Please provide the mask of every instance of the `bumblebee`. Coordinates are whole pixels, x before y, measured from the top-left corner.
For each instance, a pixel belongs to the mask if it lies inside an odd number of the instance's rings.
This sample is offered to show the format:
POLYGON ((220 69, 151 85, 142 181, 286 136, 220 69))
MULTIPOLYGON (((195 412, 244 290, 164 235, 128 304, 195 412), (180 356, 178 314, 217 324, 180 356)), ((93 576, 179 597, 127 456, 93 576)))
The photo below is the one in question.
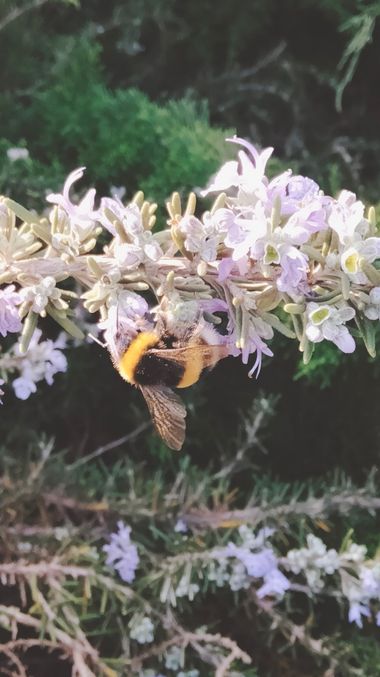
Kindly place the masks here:
POLYGON ((116 361, 115 366, 124 380, 139 388, 146 402, 156 430, 168 447, 174 450, 180 450, 184 441, 186 427, 185 423, 186 409, 182 400, 173 390, 173 388, 185 388, 197 382, 204 370, 215 366, 217 362, 227 356, 229 351, 225 345, 217 344, 215 333, 196 326, 186 330, 180 337, 168 330, 160 331, 142 331, 132 340, 116 361))

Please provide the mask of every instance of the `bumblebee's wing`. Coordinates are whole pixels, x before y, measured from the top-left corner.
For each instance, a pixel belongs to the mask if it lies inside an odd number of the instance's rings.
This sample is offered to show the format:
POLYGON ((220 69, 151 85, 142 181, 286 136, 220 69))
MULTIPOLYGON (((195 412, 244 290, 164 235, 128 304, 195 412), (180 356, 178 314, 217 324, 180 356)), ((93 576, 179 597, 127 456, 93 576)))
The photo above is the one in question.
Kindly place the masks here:
POLYGON ((224 345, 220 345, 199 344, 195 345, 189 345, 179 348, 156 349, 152 348, 149 352, 163 358, 163 359, 176 361, 184 365, 192 353, 202 357, 202 364, 203 368, 213 367, 220 360, 228 356, 230 350, 224 345))
POLYGON ((180 450, 183 444, 185 436, 186 424, 185 426, 186 409, 180 397, 169 388, 164 386, 140 386, 140 389, 145 399, 154 424, 157 431, 169 448, 176 450, 180 450))

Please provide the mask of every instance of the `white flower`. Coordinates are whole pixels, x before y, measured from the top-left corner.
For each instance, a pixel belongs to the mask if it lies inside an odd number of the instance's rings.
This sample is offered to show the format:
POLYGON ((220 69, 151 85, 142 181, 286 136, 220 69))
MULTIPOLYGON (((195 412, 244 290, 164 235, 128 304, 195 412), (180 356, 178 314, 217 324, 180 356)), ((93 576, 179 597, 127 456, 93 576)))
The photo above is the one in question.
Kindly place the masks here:
POLYGON ((134 203, 124 206, 120 199, 102 198, 100 208, 97 214, 98 219, 109 232, 114 236, 113 249, 117 262, 121 265, 133 269, 137 268, 140 264, 148 262, 156 262, 163 254, 159 244, 150 230, 144 228, 141 213, 138 205, 134 203), (124 238, 116 231, 114 223, 115 221, 119 222, 122 230, 125 234, 124 238))
POLYGON ((360 545, 355 543, 351 543, 345 552, 341 555, 342 559, 350 562, 359 563, 364 563, 366 552, 367 554, 367 549, 365 545, 360 545))
POLYGON ((244 192, 252 194, 258 189, 263 188, 265 177, 265 168, 268 161, 273 152, 273 148, 269 147, 258 152, 253 145, 241 138, 235 136, 232 138, 228 138, 227 141, 241 145, 247 150, 238 152, 239 161, 227 161, 214 177, 211 183, 201 194, 204 196, 211 192, 224 191, 230 188, 238 188, 244 192))
POLYGON ((172 646, 172 647, 168 649, 165 653, 165 667, 170 670, 177 670, 181 667, 184 667, 185 655, 185 648, 183 647, 172 646))
MULTIPOLYGON (((209 581, 215 582, 217 587, 223 587, 227 581, 229 581, 231 577, 227 569, 227 560, 222 559, 217 565, 213 560, 210 564, 208 571, 207 577, 209 581)), ((246 579, 246 575, 244 575, 245 580, 246 579)))
POLYGON ((146 616, 132 620, 130 635, 130 637, 136 641, 141 644, 151 643, 154 639, 154 625, 150 618, 146 616))
POLYGON ((364 204, 356 199, 356 195, 344 189, 340 194, 337 200, 330 201, 330 213, 328 219, 328 225, 337 233, 342 244, 346 244, 351 242, 353 238, 362 236, 367 234, 369 226, 368 222, 364 218, 364 204))
POLYGON ((94 211, 94 204, 96 191, 93 189, 89 189, 78 205, 71 202, 69 194, 73 184, 83 177, 85 167, 81 167, 70 173, 65 182, 62 194, 56 194, 52 193, 47 195, 46 200, 51 203, 58 205, 69 217, 73 225, 81 229, 92 229, 97 218, 97 212, 94 211))
POLYGON ((66 343, 65 335, 62 333, 56 341, 48 340, 40 341, 42 333, 38 328, 31 339, 27 353, 24 355, 20 353, 19 346, 15 345, 9 352, 10 357, 15 357, 20 376, 13 380, 12 385, 16 395, 20 399, 24 400, 37 390, 36 384, 40 381, 44 380, 50 385, 52 385, 55 374, 59 372, 65 372, 67 368, 67 360, 61 349, 65 347, 66 343))
POLYGON ((232 591, 236 591, 249 588, 251 582, 246 570, 245 565, 241 561, 237 560, 232 566, 232 570, 229 579, 229 586, 232 591))
POLYGON ((15 394, 18 399, 25 400, 29 398, 32 393, 36 392, 37 388, 35 382, 30 378, 23 377, 19 377, 13 380, 12 384, 15 394))
POLYGON ((29 303, 32 310, 39 314, 44 314, 47 304, 51 301, 53 302, 59 300, 61 296, 61 291, 56 286, 56 281, 54 277, 50 276, 47 276, 37 284, 25 287, 20 290, 20 298, 23 303, 29 303))
POLYGON ((29 152, 27 148, 18 147, 15 147, 7 149, 7 156, 10 161, 13 162, 20 160, 27 160, 29 157, 29 152))
POLYGON ((185 574, 180 580, 176 589, 175 593, 177 597, 188 597, 189 600, 192 601, 197 593, 198 593, 200 589, 198 584, 192 583, 188 580, 188 578, 185 574))
POLYGON ((380 238, 374 237, 370 237, 363 240, 357 239, 349 246, 341 253, 341 264, 342 268, 352 281, 358 284, 364 284, 369 281, 367 277, 360 267, 360 260, 363 259, 369 263, 373 263, 376 259, 380 258, 380 238))
POLYGON ((213 214, 206 212, 203 217, 203 221, 201 221, 193 215, 184 216, 178 223, 178 228, 184 239, 184 244, 187 251, 194 254, 198 255, 198 258, 206 262, 211 262, 217 260, 217 250, 227 233, 229 223, 233 221, 235 217, 234 213, 229 209, 219 209, 213 214))
POLYGON ((294 549, 289 551, 286 556, 286 566, 295 574, 303 573, 311 590, 318 593, 323 588, 323 575, 331 575, 338 570, 341 564, 341 558, 335 549, 326 550, 328 549, 321 539, 309 533, 306 540, 307 546, 299 549, 294 549))
POLYGON ((380 287, 375 287, 370 290, 369 295, 369 303, 364 310, 364 314, 368 319, 373 320, 380 320, 380 287))
POLYGON ((355 349, 355 342, 344 323, 352 319, 355 315, 355 309, 345 306, 338 308, 312 302, 307 305, 307 319, 306 334, 310 341, 316 343, 325 340, 332 341, 339 349, 346 353, 352 353, 355 349))

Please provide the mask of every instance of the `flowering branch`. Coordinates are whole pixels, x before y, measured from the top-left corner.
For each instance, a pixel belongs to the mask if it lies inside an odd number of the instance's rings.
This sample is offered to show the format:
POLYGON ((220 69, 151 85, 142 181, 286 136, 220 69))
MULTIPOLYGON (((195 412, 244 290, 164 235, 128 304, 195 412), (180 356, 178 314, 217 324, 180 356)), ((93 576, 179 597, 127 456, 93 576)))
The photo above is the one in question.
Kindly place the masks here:
MULTIPOLYGON (((346 354, 355 351, 355 337, 362 337, 370 356, 375 355, 375 331, 380 315, 380 241, 374 207, 365 214, 365 207, 352 192, 344 191, 336 198, 325 195, 314 181, 287 171, 270 180, 266 176, 266 164, 273 150, 269 148, 259 152, 248 142, 234 137, 231 141, 242 146, 237 161, 226 162, 202 195, 217 194, 213 206, 200 217, 196 216, 196 197, 192 192, 184 208, 177 193, 167 204, 169 215, 166 228, 153 233, 157 205, 147 202, 140 191, 127 206, 117 198, 103 198, 95 209, 95 191, 90 189, 78 204, 71 201, 70 188, 83 176, 83 168, 74 171, 67 179, 62 194, 50 194, 47 199, 53 206, 50 212, 40 217, 8 198, 1 198, 0 211, 0 333, 20 332, 20 355, 37 344, 32 340, 39 317, 50 316, 70 334, 80 340, 85 336, 77 324, 80 307, 96 315, 108 348, 114 354, 125 348, 138 332, 151 329, 162 317, 178 329, 199 322, 214 342, 226 343, 230 355, 240 356, 245 364, 254 355, 250 375, 259 373, 263 355, 274 355, 268 344, 276 331, 298 340, 305 363, 309 361, 316 343, 330 341, 346 354), (226 331, 223 335, 217 329, 223 318, 226 331), (147 299, 153 296, 155 303, 149 307, 147 299)), ((16 367, 12 355, 1 358, 0 367, 4 377, 16 367)), ((33 390, 33 368, 18 389, 23 397, 33 390)))

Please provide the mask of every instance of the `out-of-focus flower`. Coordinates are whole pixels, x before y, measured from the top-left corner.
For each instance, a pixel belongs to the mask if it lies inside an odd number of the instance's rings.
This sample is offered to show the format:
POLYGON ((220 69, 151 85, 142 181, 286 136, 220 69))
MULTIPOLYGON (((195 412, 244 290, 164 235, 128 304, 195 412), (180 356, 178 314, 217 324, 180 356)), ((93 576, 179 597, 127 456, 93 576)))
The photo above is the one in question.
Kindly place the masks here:
POLYGON ((255 537, 253 533, 246 528, 241 528, 240 535, 243 539, 243 545, 239 546, 231 542, 224 548, 215 550, 213 554, 219 563, 226 559, 231 558, 235 559, 229 579, 223 574, 223 579, 227 579, 232 590, 236 591, 248 587, 253 579, 263 579, 263 583, 256 593, 261 597, 268 596, 282 596, 291 584, 288 579, 278 568, 278 560, 272 548, 263 546, 272 531, 263 530, 255 537))
POLYGON ((314 592, 318 592, 323 586, 323 575, 327 574, 330 575, 339 569, 341 563, 341 559, 337 551, 333 549, 327 550, 326 546, 321 539, 309 533, 306 540, 307 546, 302 548, 290 550, 286 556, 286 565, 293 573, 297 574, 303 572, 310 587, 314 592))
POLYGON ((67 371, 67 360, 62 350, 66 345, 66 341, 65 334, 61 334, 56 341, 48 340, 40 341, 42 334, 41 330, 35 330, 34 334, 30 342, 28 350, 25 355, 21 354, 19 346, 15 345, 6 356, 13 362, 13 368, 19 372, 20 376, 16 378, 12 381, 12 386, 16 395, 20 399, 25 400, 33 393, 37 390, 37 383, 44 380, 51 386, 56 373, 67 371))
POLYGON ((185 648, 183 647, 171 646, 165 653, 165 667, 172 671, 177 670, 182 667, 184 667, 185 657, 185 648))
POLYGON ((8 332, 19 332, 22 328, 22 324, 18 312, 18 307, 21 302, 20 294, 15 291, 15 285, 8 285, 8 286, 0 290, 0 333, 4 338, 8 332))
POLYGON ((7 156, 10 161, 13 162, 20 160, 27 160, 29 157, 29 152, 27 148, 17 147, 13 147, 8 149, 7 150, 7 156))
POLYGON ((106 564, 116 570, 124 582, 130 583, 134 580, 139 562, 139 557, 136 545, 132 543, 130 538, 131 528, 127 526, 121 521, 117 522, 118 531, 112 534, 110 543, 102 547, 103 551, 107 553, 106 564))
POLYGON ((154 625, 152 621, 148 616, 132 619, 130 634, 130 637, 136 641, 141 644, 151 643, 154 639, 154 625))
POLYGON ((371 616, 371 612, 368 606, 357 602, 353 602, 349 608, 348 619, 350 623, 355 623, 359 628, 363 628, 363 619, 362 621, 363 616, 367 618, 371 616))
POLYGON ((367 318, 371 320, 380 320, 380 287, 375 287, 370 290, 369 295, 369 304, 364 308, 364 313, 367 318))
POLYGON ((177 533, 186 533, 188 530, 187 524, 185 523, 183 519, 179 518, 176 523, 174 527, 174 531, 177 533))
POLYGON ((365 235, 368 230, 368 222, 364 220, 364 204, 360 201, 358 201, 355 194, 346 190, 342 190, 337 200, 331 200, 328 220, 328 224, 337 234, 340 241, 343 245, 351 241, 355 236, 365 235))
POLYGON ((355 341, 345 325, 346 322, 352 319, 355 315, 355 310, 351 307, 346 307, 336 308, 331 306, 312 302, 307 305, 307 319, 306 334, 310 341, 315 343, 323 341, 325 339, 334 343, 342 352, 351 353, 355 350, 355 341))

